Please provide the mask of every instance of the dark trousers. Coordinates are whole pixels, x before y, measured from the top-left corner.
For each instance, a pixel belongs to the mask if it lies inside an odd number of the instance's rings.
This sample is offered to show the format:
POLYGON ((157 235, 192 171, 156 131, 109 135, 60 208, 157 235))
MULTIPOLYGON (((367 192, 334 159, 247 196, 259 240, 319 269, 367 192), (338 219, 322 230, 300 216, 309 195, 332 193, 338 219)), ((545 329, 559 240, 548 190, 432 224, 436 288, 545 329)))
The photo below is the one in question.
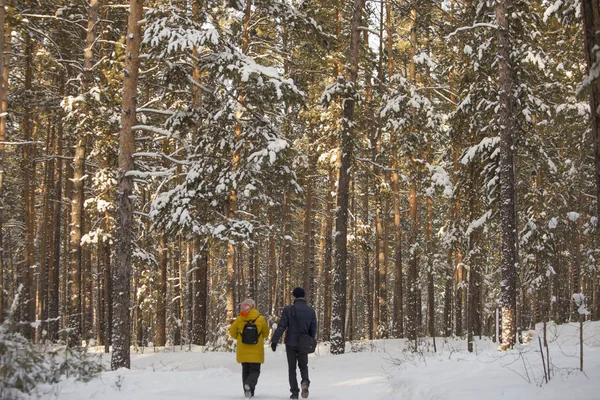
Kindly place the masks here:
POLYGON ((254 395, 254 391, 260 374, 261 363, 246 363, 242 363, 242 375, 243 385, 247 384, 250 386, 252 394, 254 395))
POLYGON ((305 382, 310 383, 309 379, 308 366, 308 354, 299 352, 297 347, 289 346, 286 345, 286 352, 288 364, 289 377, 290 391, 293 393, 299 393, 299 388, 296 373, 296 363, 300 370, 301 378, 301 382, 305 382))

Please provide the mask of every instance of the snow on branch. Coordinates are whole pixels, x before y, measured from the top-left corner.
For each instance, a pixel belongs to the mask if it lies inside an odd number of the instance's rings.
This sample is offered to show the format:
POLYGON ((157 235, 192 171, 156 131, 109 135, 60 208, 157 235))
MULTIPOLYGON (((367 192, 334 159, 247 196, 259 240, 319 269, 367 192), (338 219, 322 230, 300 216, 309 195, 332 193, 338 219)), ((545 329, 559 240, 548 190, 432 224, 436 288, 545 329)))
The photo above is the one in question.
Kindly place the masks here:
POLYGON ((451 198, 453 195, 453 185, 450 178, 447 173, 443 167, 439 166, 432 165, 427 163, 426 165, 429 170, 431 174, 431 187, 427 188, 426 192, 429 197, 433 196, 435 190, 435 186, 440 186, 444 188, 443 195, 448 198, 451 198))
POLYGON ((494 29, 497 29, 498 27, 497 25, 489 23, 476 23, 471 26, 466 26, 457 28, 457 29, 445 37, 448 39, 455 35, 459 32, 461 31, 468 30, 480 27, 486 27, 494 29))
POLYGON ((474 221, 470 222, 470 223, 465 233, 465 236, 467 236, 471 233, 476 229, 483 226, 486 222, 491 216, 493 211, 489 210, 487 212, 483 214, 480 218, 474 221))
POLYGON ((597 46, 593 50, 595 53, 595 59, 596 59, 590 69, 588 74, 576 91, 576 95, 579 96, 592 85, 592 83, 596 81, 600 76, 600 50, 597 46))
POLYGON ((136 125, 132 127, 132 130, 137 131, 135 130, 147 131, 159 134, 164 136, 168 138, 172 138, 172 134, 173 133, 168 130, 152 126, 144 125, 136 125))
POLYGON ((163 158, 180 165, 190 165, 190 161, 177 159, 163 153, 149 152, 137 152, 139 153, 135 153, 131 156, 136 157, 146 157, 163 158))
POLYGON ((480 143, 474 146, 470 147, 465 155, 461 160, 461 164, 465 165, 472 161, 478 152, 480 152, 489 148, 494 148, 498 146, 500 138, 496 136, 497 137, 487 137, 482 139, 480 143))
POLYGON ((145 172, 137 170, 134 170, 126 172, 124 176, 143 179, 153 177, 168 177, 172 175, 175 170, 175 168, 164 171, 147 171, 145 172))

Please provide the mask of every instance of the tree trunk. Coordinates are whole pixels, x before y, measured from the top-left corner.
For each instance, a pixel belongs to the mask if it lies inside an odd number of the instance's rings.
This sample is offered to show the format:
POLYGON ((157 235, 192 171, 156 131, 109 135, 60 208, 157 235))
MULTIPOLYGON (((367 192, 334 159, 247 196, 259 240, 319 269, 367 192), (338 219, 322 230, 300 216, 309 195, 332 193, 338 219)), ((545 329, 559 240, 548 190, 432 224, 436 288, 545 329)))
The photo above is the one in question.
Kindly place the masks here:
MULTIPOLYGON (((101 245, 102 250, 101 254, 102 258, 104 288, 103 292, 104 304, 103 312, 104 316, 104 335, 105 353, 109 353, 109 349, 112 344, 113 318, 113 299, 112 295, 113 291, 112 278, 113 269, 111 265, 111 250, 109 241, 105 240, 101 245)), ((106 212, 105 219, 105 228, 108 233, 109 223, 108 212, 106 212)))
MULTIPOLYGON (((276 249, 275 236, 272 228, 268 235, 268 246, 267 275, 269 283, 269 287, 274 289, 268 293, 271 314, 274 315, 280 311, 277 309, 278 295, 278 276, 276 258, 276 249)), ((270 227, 274 227, 274 219, 272 207, 269 207, 268 213, 269 225, 270 227)))
MULTIPOLYGON (((600 6, 597 0, 582 0, 581 5, 584 29, 584 47, 588 70, 588 74, 591 75, 592 66, 600 61, 598 49, 600 45, 600 35, 597 34, 600 30, 600 6)), ((600 80, 596 77, 591 84, 589 99, 590 107, 592 135, 593 140, 595 171, 596 195, 596 199, 600 199, 600 116, 599 112, 600 102, 600 80)), ((600 200, 596 200, 596 216, 600 221, 600 200)))
POLYGON ((167 293, 167 276, 168 254, 168 249, 164 235, 160 235, 158 253, 158 265, 157 288, 156 320, 156 327, 155 346, 164 347, 166 343, 167 293))
MULTIPOLYGON (((53 236, 52 243, 53 247, 48 274, 49 281, 48 284, 48 340, 54 342, 58 340, 58 333, 59 325, 58 321, 59 313, 59 283, 61 244, 62 202, 62 180, 63 162, 62 158, 63 150, 63 132, 62 123, 58 121, 56 147, 55 153, 57 157, 54 179, 55 183, 54 203, 52 215, 53 221, 53 236)), ((61 93, 64 93, 64 79, 61 75, 60 80, 61 93)))
MULTIPOLYGON (((346 333, 348 340, 353 341, 357 332, 355 328, 356 326, 356 308, 355 294, 356 288, 358 282, 356 278, 357 273, 356 269, 356 257, 351 257, 350 262, 350 269, 348 277, 348 285, 349 283, 348 292, 348 315, 346 333)), ((356 215, 356 200, 355 192, 356 179, 351 179, 352 187, 350 191, 350 209, 351 215, 356 215)), ((353 233, 354 237, 356 237, 357 229, 356 219, 351 219, 351 228, 349 228, 353 233)), ((356 241, 353 241, 353 248, 352 252, 356 255, 356 241)))
MULTIPOLYGON (((471 230, 469 237, 468 272, 468 282, 467 311, 466 315, 467 321, 466 326, 468 338, 468 351, 473 353, 474 334, 481 334, 480 297, 480 276, 481 252, 479 240, 480 232, 480 228, 475 228, 471 230)), ((480 213, 477 196, 477 189, 479 186, 478 177, 473 164, 469 164, 469 217, 471 221, 475 221, 480 213)))
MULTIPOLYGON (((377 295, 375 315, 376 332, 375 333, 377 338, 385 338, 388 336, 387 325, 387 286, 386 284, 387 272, 385 252, 384 229, 383 202, 379 181, 382 177, 382 171, 376 167, 374 176, 375 196, 376 207, 375 218, 376 246, 375 288, 377 295)), ((379 164, 379 156, 381 153, 381 132, 378 132, 373 148, 374 152, 373 160, 376 165, 379 164)))
POLYGON ((410 234, 409 239, 410 249, 410 258, 408 267, 407 292, 407 338, 410 340, 416 340, 418 333, 418 308, 419 300, 418 277, 418 256, 416 250, 418 231, 418 207, 417 192, 416 173, 417 165, 413 158, 411 168, 409 197, 410 219, 410 234))
POLYGON ((394 230, 395 234, 394 257, 394 280, 395 284, 393 301, 394 313, 393 324, 395 337, 400 338, 404 337, 404 322, 403 299, 403 282, 402 259, 402 237, 401 214, 399 174, 399 165, 396 145, 394 145, 392 152, 392 188, 394 199, 394 230))
POLYGON ((444 302, 444 324, 445 336, 452 336, 453 324, 452 303, 453 295, 454 279, 453 256, 453 250, 451 247, 448 251, 447 259, 446 272, 447 270, 446 277, 445 293, 444 302))
MULTIPOLYGON (((61 259, 60 282, 60 310, 61 322, 60 326, 63 328, 69 326, 69 264, 69 240, 62 240, 62 254, 66 255, 61 259)), ((64 221, 64 232, 62 232, 62 238, 69 238, 70 232, 70 204, 66 201, 71 199, 70 198, 73 186, 73 169, 69 168, 67 163, 64 172, 66 173, 65 180, 64 211, 63 209, 64 221)), ((68 330, 62 328, 60 336, 60 340, 66 343, 69 339, 68 334, 68 330)))
POLYGON ((207 331, 207 307, 208 285, 208 276, 209 254, 207 249, 199 248, 199 239, 195 239, 196 247, 193 278, 194 292, 194 297, 193 302, 194 306, 193 315, 193 343, 199 345, 205 345, 207 339, 206 335, 207 331))
POLYGON ((281 253, 280 272, 281 270, 283 300, 285 304, 289 304, 291 301, 291 291, 294 289, 289 286, 292 284, 291 279, 292 264, 291 231, 291 194, 288 190, 284 190, 283 196, 282 215, 282 230, 283 236, 281 253))
POLYGON ((40 231, 41 241, 39 250, 40 256, 40 271, 37 282, 37 320, 42 321, 36 330, 36 342, 40 343, 47 337, 48 329, 48 296, 49 273, 53 247, 52 242, 53 234, 54 230, 52 225, 53 221, 52 214, 54 202, 52 196, 55 192, 55 182, 54 178, 55 172, 55 157, 51 154, 55 147, 56 130, 55 126, 49 126, 46 144, 46 148, 49 154, 49 158, 45 163, 44 182, 42 190, 42 199, 43 207, 42 218, 40 222, 41 227, 40 231))
MULTIPOLYGON (((33 162, 35 150, 32 143, 34 139, 32 120, 32 110, 28 107, 26 107, 23 114, 23 124, 22 126, 25 144, 23 146, 23 158, 21 164, 22 168, 25 230, 24 257, 20 282, 24 286, 21 295, 20 302, 22 306, 21 316, 23 322, 33 322, 35 318, 35 292, 33 268, 35 264, 34 249, 34 240, 35 236, 34 227, 34 206, 35 168, 33 162)), ((25 40, 25 91, 29 93, 32 89, 32 72, 33 44, 30 36, 26 33, 25 40)), ((23 327, 23 335, 29 339, 33 338, 33 330, 27 323, 23 327)))
POLYGON ((3 241, 4 223, 4 167, 6 132, 6 121, 8 80, 10 45, 10 35, 5 42, 5 34, 11 31, 10 27, 5 25, 5 0, 0 0, 0 324, 4 321, 5 310, 4 293, 5 286, 4 281, 4 245, 3 241))
POLYGON ((314 260, 313 243, 312 232, 313 234, 313 214, 312 210, 313 204, 312 205, 313 189, 313 180, 309 177, 306 184, 306 191, 304 205, 304 227, 303 276, 303 287, 305 288, 307 296, 307 303, 313 304, 314 294, 310 288, 315 286, 311 278, 311 269, 314 270, 311 266, 314 260))
POLYGON ((84 181, 85 171, 86 147, 86 136, 82 134, 78 141, 73 162, 73 189, 71 201, 71 216, 69 248, 70 254, 70 288, 69 329, 70 327, 69 342, 70 346, 80 346, 81 338, 82 304, 82 251, 81 242, 83 226, 84 181))
MULTIPOLYGON (((70 253, 70 319, 69 323, 70 331, 70 336, 69 346, 79 345, 81 341, 83 319, 83 298, 82 266, 83 262, 81 240, 83 231, 84 211, 83 203, 85 198, 84 189, 87 132, 83 131, 79 135, 73 161, 73 190, 71 200, 71 217, 69 249, 70 253)), ((88 11, 88 20, 84 53, 84 69, 82 87, 84 94, 89 90, 93 82, 92 70, 93 64, 93 47, 95 40, 95 28, 98 18, 98 0, 90 0, 88 11)))
POLYGON ((517 233, 516 228, 514 160, 513 136, 515 129, 513 117, 512 96, 513 83, 510 53, 509 9, 512 4, 512 0, 498 0, 496 8, 498 51, 499 97, 500 149, 500 214, 502 230, 501 271, 502 339, 502 349, 512 348, 515 342, 516 328, 516 306, 517 262, 516 253, 517 233))
POLYGON ((435 296, 434 285, 433 262, 433 232, 432 199, 428 195, 427 200, 427 252, 428 256, 427 260, 427 333, 429 337, 435 337, 435 296))
POLYGON ((182 290, 183 284, 181 253, 181 235, 178 233, 174 244, 172 260, 173 258, 173 274, 175 278, 173 281, 173 291, 172 295, 174 331, 173 336, 173 345, 181 345, 182 343, 183 313, 184 307, 182 303, 184 299, 182 290))
POLYGON ((323 215, 321 224, 320 259, 320 267, 319 280, 324 283, 322 286, 322 296, 321 306, 323 315, 322 317, 320 338, 325 341, 329 341, 331 334, 331 303, 332 295, 331 291, 332 265, 332 254, 333 240, 332 235, 333 217, 332 213, 333 207, 333 198, 332 194, 335 182, 334 177, 335 175, 333 169, 329 168, 327 181, 326 198, 323 207, 323 215))
MULTIPOLYGON (((354 129, 353 124, 354 118, 355 102, 354 98, 345 98, 343 111, 344 123, 340 145, 341 151, 341 160, 338 180, 337 197, 335 245, 336 243, 334 287, 332 306, 332 335, 331 350, 332 354, 344 354, 345 348, 346 299, 347 275, 347 236, 350 171, 352 164, 354 140, 354 129)), ((352 84, 356 90, 358 71, 359 44, 360 40, 359 30, 364 0, 354 0, 353 20, 352 20, 349 64, 349 68, 346 78, 346 82, 352 84)))
POLYGON ((117 224, 117 234, 116 261, 113 276, 113 352, 111 360, 111 369, 115 370, 122 367, 130 368, 130 302, 131 268, 133 217, 133 178, 127 173, 133 170, 133 156, 135 145, 135 138, 132 128, 136 119, 136 100, 139 71, 139 52, 142 38, 141 23, 143 12, 143 0, 131 0, 126 41, 126 51, 123 96, 119 150, 119 184, 117 196, 118 211, 117 224))

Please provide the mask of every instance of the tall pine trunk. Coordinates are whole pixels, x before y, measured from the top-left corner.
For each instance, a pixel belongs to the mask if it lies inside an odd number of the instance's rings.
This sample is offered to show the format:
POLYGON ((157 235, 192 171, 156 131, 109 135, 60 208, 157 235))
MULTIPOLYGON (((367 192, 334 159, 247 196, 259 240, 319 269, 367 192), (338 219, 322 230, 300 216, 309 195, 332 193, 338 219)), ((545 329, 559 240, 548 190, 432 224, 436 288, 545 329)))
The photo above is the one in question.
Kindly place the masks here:
POLYGON ((399 165, 396 145, 394 145, 392 152, 392 188, 394 199, 394 230, 395 234, 394 255, 394 296, 393 300, 394 316, 393 320, 394 332, 395 337, 400 338, 404 337, 404 321, 403 298, 403 282, 402 259, 402 236, 401 213, 400 194, 399 175, 398 171, 399 165))
POLYGON ((158 271, 157 282, 158 288, 156 310, 156 328, 155 345, 160 347, 165 346, 166 342, 167 295, 167 285, 168 249, 164 235, 160 235, 158 253, 158 271))
MULTIPOLYGON (((597 0, 582 0, 581 5, 584 27, 584 46, 587 65, 589 75, 592 76, 592 68, 594 64, 600 62, 598 48, 600 45, 600 37, 597 33, 600 29, 600 5, 597 0)), ((600 80, 596 77, 591 84, 589 93, 589 97, 594 154, 595 172, 596 194, 596 216, 600 221, 600 112, 598 108, 600 107, 600 80)))
MULTIPOLYGON (((341 160, 339 168, 337 195, 335 245, 335 263, 334 288, 332 306, 332 315, 331 350, 332 354, 343 354, 345 350, 346 300, 347 274, 347 239, 350 169, 352 164, 354 141, 354 120, 355 98, 345 98, 343 112, 344 126, 342 127, 340 149, 341 147, 341 160)), ((363 0, 355 0, 354 5, 351 29, 351 38, 349 50, 349 68, 346 78, 346 84, 353 85, 353 93, 356 89, 358 70, 359 40, 360 42, 359 28, 361 21, 362 10, 364 6, 363 0)))
POLYGON ((6 45, 10 42, 10 35, 5 42, 6 32, 10 32, 10 28, 4 25, 6 21, 5 14, 5 0, 0 0, 0 323, 4 321, 5 308, 4 295, 4 246, 3 239, 4 215, 4 178, 5 154, 6 128, 6 112, 8 85, 8 79, 4 79, 5 73, 8 78, 9 65, 8 64, 9 58, 7 54, 5 57, 5 51, 11 47, 6 45))
POLYGON ((321 287, 322 296, 320 301, 322 313, 321 332, 319 336, 323 341, 329 341, 331 334, 331 302, 332 294, 331 288, 332 266, 332 254, 333 240, 332 236, 333 216, 332 217, 333 203, 334 177, 335 175, 333 170, 329 167, 327 181, 326 196, 323 208, 323 215, 321 223, 319 261, 320 261, 319 276, 319 281, 324 283, 321 287))
MULTIPOLYGON (((52 257, 50 261, 48 275, 48 340, 55 342, 58 338, 58 333, 59 325, 58 321, 59 313, 59 282, 61 243, 62 205, 62 186, 63 162, 62 158, 63 150, 63 130, 62 123, 58 121, 56 146, 55 153, 57 157, 54 177, 55 183, 54 203, 52 214, 53 222, 52 257)), ((59 79, 59 83, 61 94, 64 90, 64 77, 61 75, 59 79)))
MULTIPOLYGON (((32 116, 32 110, 28 107, 26 107, 23 114, 23 122, 22 126, 24 139, 22 165, 23 185, 24 211, 25 232, 24 255, 20 282, 23 286, 20 301, 22 307, 21 316, 23 322, 33 322, 35 317, 35 290, 33 268, 35 264, 34 249, 34 240, 35 234, 34 229, 34 205, 35 167, 33 163, 35 150, 32 143, 34 139, 32 116)), ((32 89, 32 82, 33 76, 32 71, 33 45, 31 37, 26 32, 25 39, 25 90, 30 93, 32 89)), ((29 324, 24 324, 22 329, 25 337, 29 339, 33 338, 33 331, 29 324)))
POLYGON ((122 367, 130 368, 130 329, 131 325, 130 312, 131 261, 132 250, 133 212, 134 207, 132 198, 133 190, 133 179, 128 173, 133 170, 133 155, 135 147, 135 140, 133 128, 136 120, 136 100, 140 61, 139 56, 142 38, 141 23, 143 12, 143 0, 131 0, 126 39, 126 50, 121 121, 121 127, 119 149, 119 185, 117 195, 118 214, 117 219, 117 240, 115 266, 113 276, 113 352, 111 360, 111 369, 115 370, 122 367))
POLYGON ((516 328, 517 259, 516 254, 517 235, 516 226, 515 194, 514 157, 514 145, 513 136, 515 129, 512 100, 513 81, 510 54, 510 40, 509 21, 512 0, 498 0, 496 8, 498 51, 499 95, 500 152, 500 215, 502 230, 501 268, 502 342, 502 349, 512 348, 515 342, 516 328))

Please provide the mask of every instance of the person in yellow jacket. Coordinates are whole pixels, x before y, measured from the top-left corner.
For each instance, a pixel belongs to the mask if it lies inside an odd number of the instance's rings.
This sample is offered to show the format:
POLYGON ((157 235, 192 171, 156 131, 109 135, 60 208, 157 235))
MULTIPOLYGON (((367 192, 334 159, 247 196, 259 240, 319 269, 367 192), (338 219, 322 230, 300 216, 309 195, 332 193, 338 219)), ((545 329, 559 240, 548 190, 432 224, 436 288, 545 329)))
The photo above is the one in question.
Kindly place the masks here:
POLYGON ((255 307, 255 302, 251 299, 246 299, 240 306, 240 314, 232 324, 229 330, 230 336, 237 340, 236 353, 236 361, 242 364, 242 376, 245 398, 253 398, 255 389, 260 373, 261 364, 264 363, 264 340, 268 337, 269 331, 268 325, 265 319, 255 307), (247 338, 254 336, 256 344, 243 343, 243 333, 247 322, 253 322, 255 326, 250 331, 247 327, 247 338))

